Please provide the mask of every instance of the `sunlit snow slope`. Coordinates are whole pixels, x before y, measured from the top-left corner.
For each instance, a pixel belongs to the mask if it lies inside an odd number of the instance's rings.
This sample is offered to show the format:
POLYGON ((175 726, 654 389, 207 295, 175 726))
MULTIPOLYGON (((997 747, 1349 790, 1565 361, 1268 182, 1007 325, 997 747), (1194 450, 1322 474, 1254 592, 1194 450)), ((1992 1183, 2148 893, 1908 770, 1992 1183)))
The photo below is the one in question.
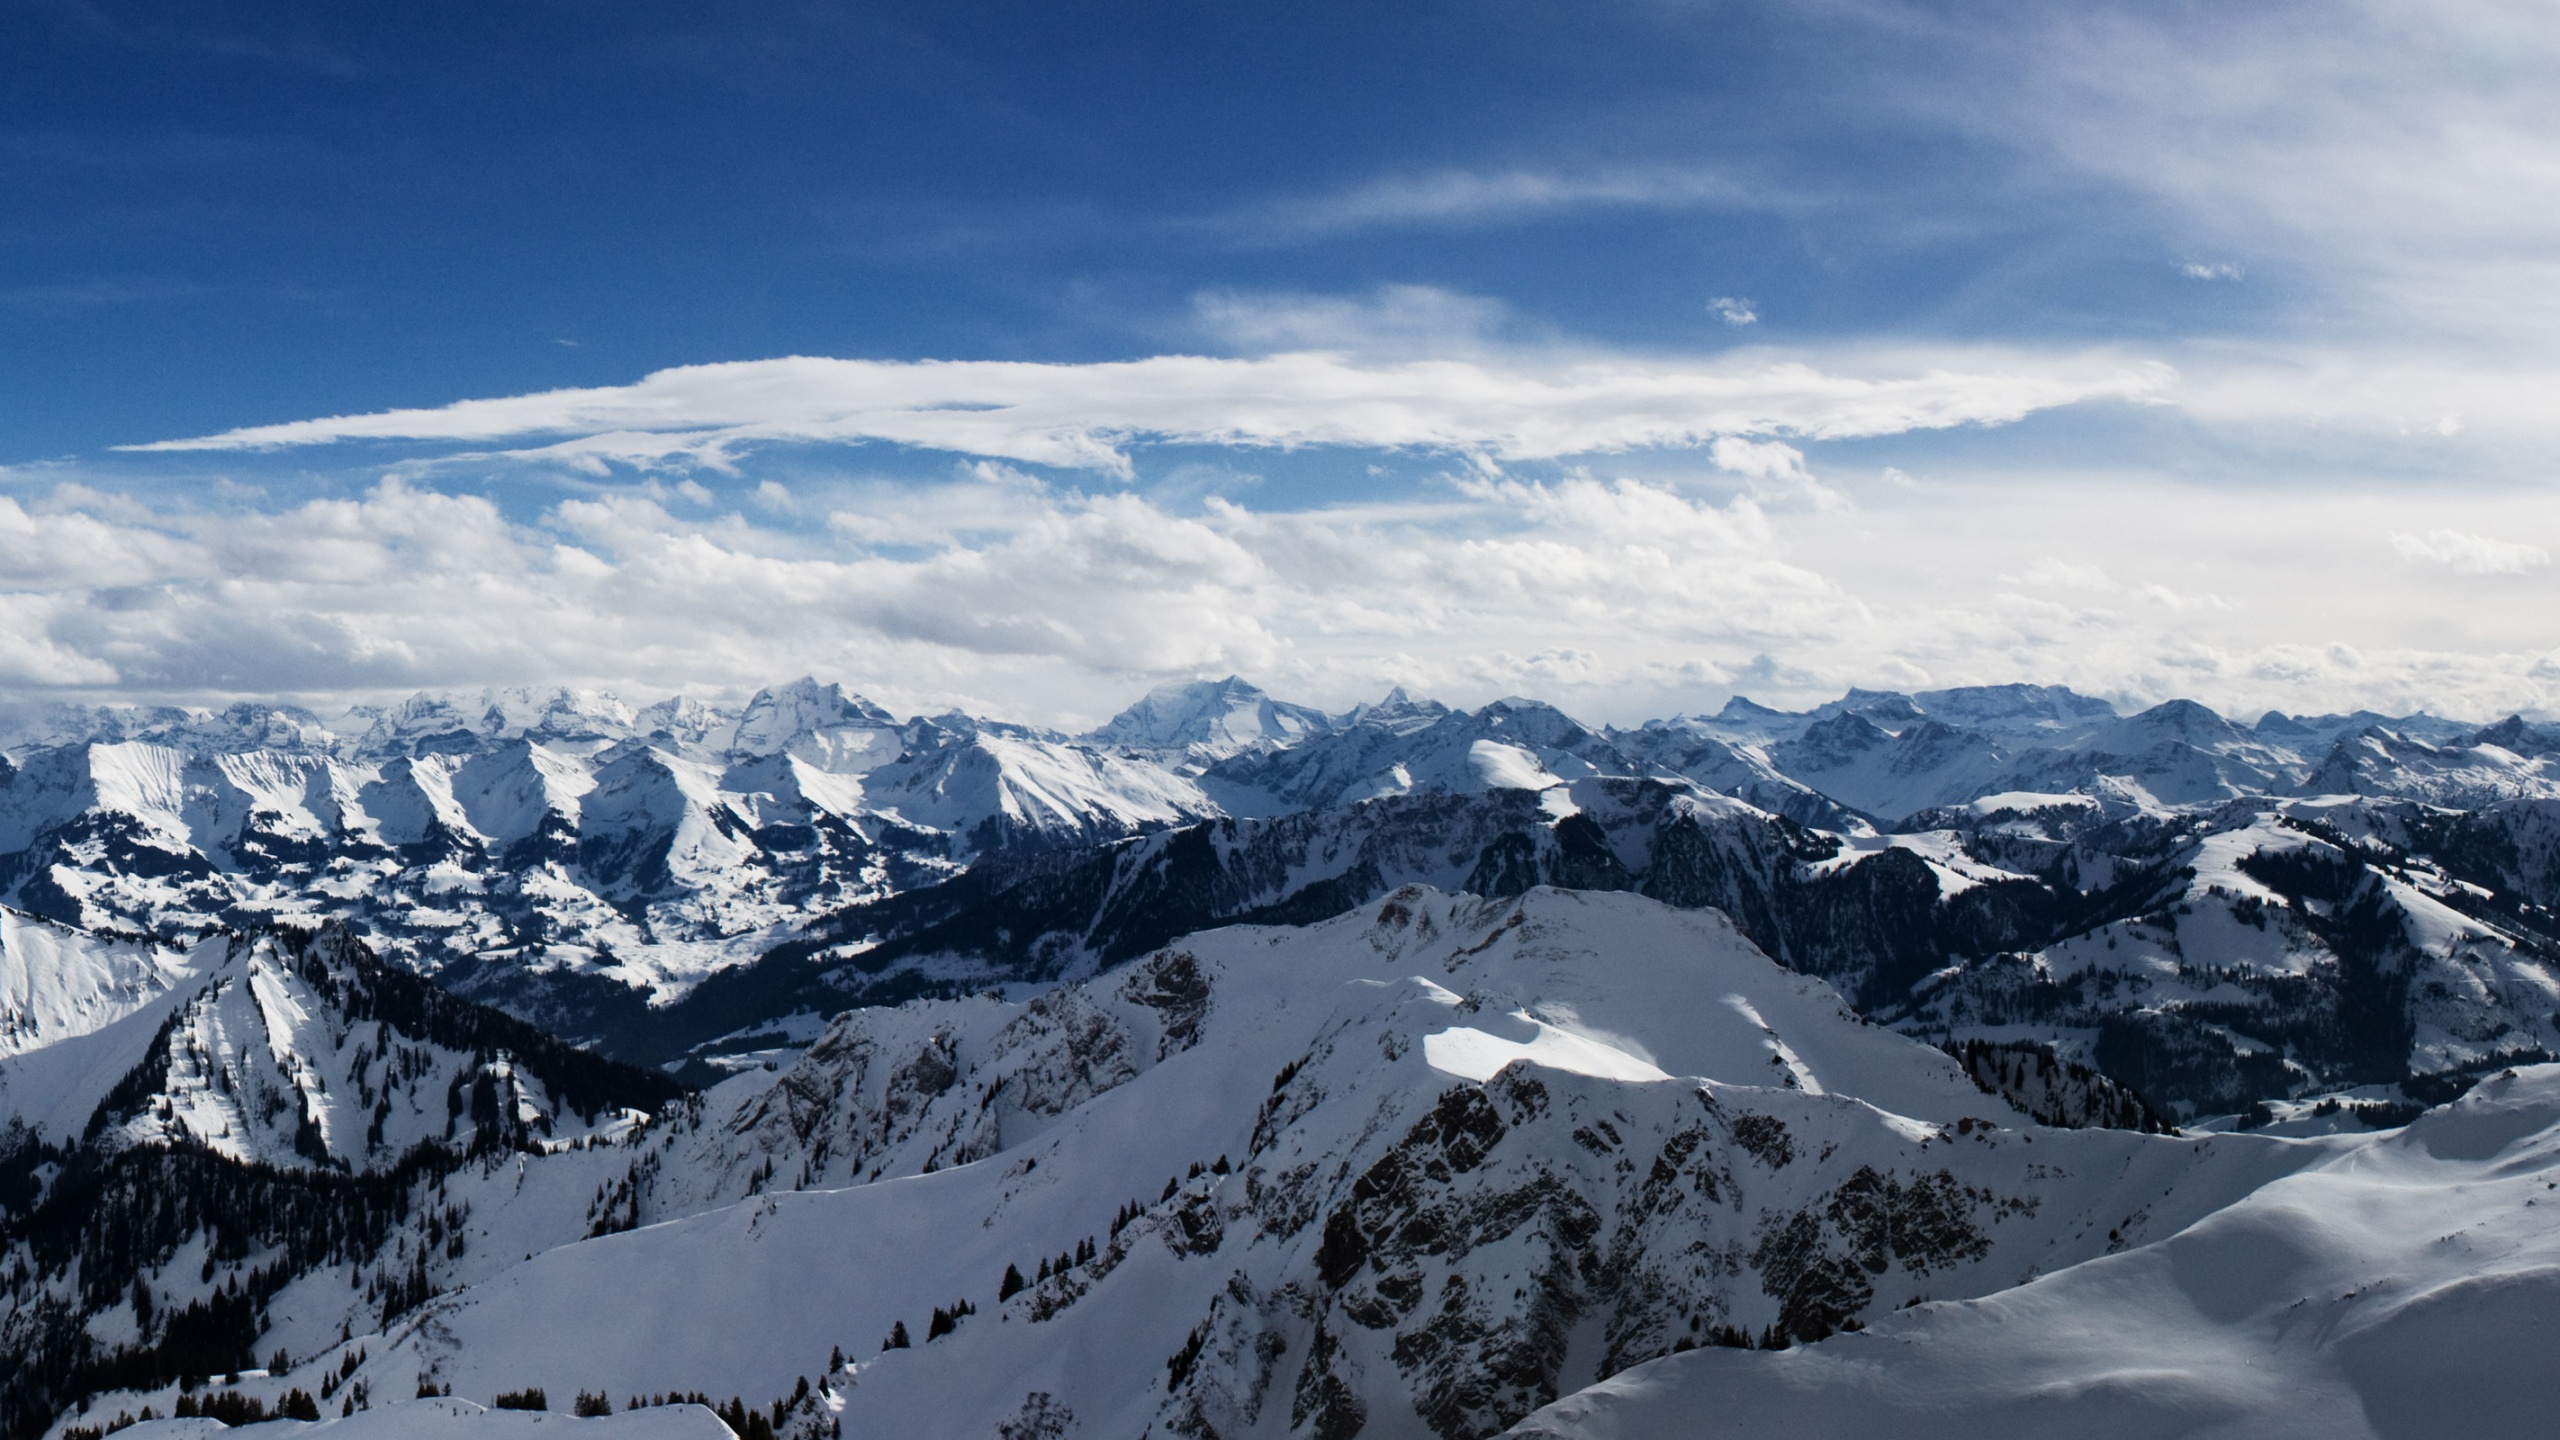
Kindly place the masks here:
POLYGON ((2503 1074, 2398 1133, 2338 1148, 2162 1242, 2067 1269, 1998 1296, 1932 1305, 1881 1319, 1865 1332, 1778 1354, 1718 1350, 1679 1355, 1634 1368, 1538 1413, 1514 1433, 1554 1440, 1686 1440, 1707 1436, 1908 1437, 1923 1440, 2058 1436, 2522 1440, 2556 1433, 2549 1370, 2560 1325, 2560 1065, 2503 1074))
POLYGON ((634 1132, 627 1203, 641 1228, 555 1248, 426 1306, 374 1341, 357 1373, 382 1395, 426 1380, 474 1397, 527 1384, 628 1394, 674 1385, 779 1397, 812 1379, 848 1435, 972 1436, 1062 1413, 1088 1434, 1479 1436, 1625 1366, 1724 1334, 1814 1339, 1925 1297, 1981 1295, 2166 1234, 2325 1152, 2276 1140, 2038 1129, 1970 1083, 1946 1056, 1856 1019, 1821 982, 1777 968, 1714 913, 1675 911, 1639 897, 1545 891, 1497 903, 1417 889, 1308 930, 1241 928, 1196 936, 1124 970, 1017 1005, 981 999, 850 1014, 796 1066, 702 1123, 634 1132), (740 1181, 767 1194, 685 1216, 740 1181))

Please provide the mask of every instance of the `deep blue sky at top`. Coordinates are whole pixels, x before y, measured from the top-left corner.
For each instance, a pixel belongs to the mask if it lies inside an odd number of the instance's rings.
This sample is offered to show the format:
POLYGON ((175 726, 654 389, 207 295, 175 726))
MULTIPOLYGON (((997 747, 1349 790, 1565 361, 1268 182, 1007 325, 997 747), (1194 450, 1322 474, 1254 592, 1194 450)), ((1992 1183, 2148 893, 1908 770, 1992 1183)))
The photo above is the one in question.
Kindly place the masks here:
POLYGON ((1845 334, 1956 338, 2102 337, 2216 325, 2249 295, 2180 282, 2178 242, 2123 197, 2016 164, 2011 153, 1871 103, 1880 78, 1961 73, 1967 57, 1930 55, 1928 36, 1797 7, 1745 4, 728 3, 39 4, 0 11, 0 464, 292 418, 631 379, 662 365, 791 354, 1085 360, 1204 348, 1190 309, 1202 291, 1344 294, 1415 283, 1504 301, 1518 325, 1621 348, 1700 351, 1734 339, 1708 302, 1749 296, 1762 319, 1748 338, 1784 343, 1845 334), (1488 206, 1435 217, 1364 211, 1357 197, 1452 176, 1614 175, 1637 190, 1710 171, 1734 200, 1488 206))

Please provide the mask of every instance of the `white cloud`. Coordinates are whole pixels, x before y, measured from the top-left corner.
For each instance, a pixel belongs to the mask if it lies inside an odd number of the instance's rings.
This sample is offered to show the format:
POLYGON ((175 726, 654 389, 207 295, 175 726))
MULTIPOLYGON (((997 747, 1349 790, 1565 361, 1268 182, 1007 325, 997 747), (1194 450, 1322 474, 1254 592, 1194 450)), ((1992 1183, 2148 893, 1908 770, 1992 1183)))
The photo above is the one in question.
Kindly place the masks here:
POLYGON ((1530 169, 1485 171, 1451 168, 1415 174, 1389 175, 1326 194, 1282 200, 1218 219, 1213 225, 1253 241, 1297 241, 1380 227, 1504 223, 1569 211, 1605 208, 1667 210, 1781 208, 1785 202, 1715 169, 1677 166, 1632 166, 1575 171, 1530 169))
POLYGON ((0 594, 0 678, 25 688, 215 698, 230 694, 345 695, 492 682, 587 683, 635 691, 751 685, 815 668, 912 707, 961 702, 1037 720, 1108 713, 1142 677, 1242 670, 1338 702, 1402 681, 1516 690, 1542 676, 1717 675, 1712 650, 1733 659, 1857 623, 1858 608, 1821 577, 1789 563, 1768 521, 1748 499, 1717 506, 1638 482, 1473 480, 1431 502, 1269 515, 1212 497, 1197 515, 1174 515, 1134 492, 1087 494, 986 464, 943 486, 846 491, 829 530, 799 535, 760 529, 736 514, 692 520, 641 494, 563 500, 537 525, 510 524, 489 501, 383 481, 360 499, 316 501, 271 514, 161 513, 145 526, 79 512, 44 515, 0 499, 0 524, 51 561, 12 569, 0 594))
POLYGON ((1750 478, 1752 496, 1764 504, 1792 505, 1800 504, 1819 509, 1842 510, 1853 508, 1848 496, 1818 480, 1806 466, 1804 454, 1796 447, 1777 441, 1755 441, 1725 435, 1715 440, 1709 450, 1710 460, 1718 469, 1750 478))
POLYGON ((2207 281, 2226 280, 2236 281, 2243 278, 2243 270, 2237 265, 2219 262, 2187 262, 2180 267, 2180 272, 2188 278, 2207 281))
POLYGON ((2550 554, 2540 546, 2496 539, 2439 527, 2421 535, 2397 531, 2390 536, 2394 549, 2406 559, 2442 565, 2467 574, 2518 574, 2550 564, 2550 554))
POLYGON ((1758 319, 1754 302, 1745 298, 1719 296, 1711 299, 1708 309, 1728 326, 1741 327, 1757 323, 1758 319))
POLYGON ((1193 315, 1201 330, 1225 347, 1254 354, 1313 349, 1354 353, 1367 358, 1478 353, 1491 350, 1496 333, 1510 321, 1509 307, 1499 301, 1426 285, 1386 285, 1365 296, 1257 293, 1232 290, 1205 292, 1193 298, 1193 315))
POLYGON ((2427 350, 2503 341, 2549 357, 2560 305, 2560 238, 2548 221, 2560 203, 2560 112, 2548 100, 2560 78, 2560 13, 2538 0, 2348 0, 2348 4, 2189 8, 2117 4, 2012 6, 1994 22, 1979 9, 1931 15, 1912 5, 1866 7, 1911 43, 1918 28, 1942 63, 1893 82, 1899 102, 1963 126, 2004 147, 2023 141, 2081 177, 2099 177, 2164 206, 2170 226, 2197 250, 2227 257, 2200 265, 2216 278, 2237 278, 2239 256, 2270 259, 2322 295, 2322 327, 2427 350))
POLYGON ((2114 593, 2122 589, 2103 567, 2087 562, 2071 561, 2048 555, 2039 557, 2012 582, 2044 587, 2063 588, 2102 594, 2114 593))
POLYGON ((1514 461, 1708 443, 1720 436, 1864 437, 1973 424, 1998 424, 2086 399, 2151 397, 2169 381, 2168 371, 2103 355, 2026 357, 1991 352, 1870 358, 1864 374, 1827 371, 1796 358, 1754 353, 1718 361, 1529 357, 1367 363, 1336 352, 1291 352, 1249 359, 1170 355, 1117 363, 897 362, 801 357, 662 369, 633 384, 457 402, 447 406, 264 425, 132 448, 148 450, 245 450, 383 439, 479 444, 547 441, 512 453, 574 463, 691 461, 727 467, 741 448, 761 442, 883 442, 1056 467, 1129 473, 1128 446, 1152 441, 1262 447, 1338 446, 1439 451, 1514 461))
POLYGON ((1718 502, 1681 483, 1574 474, 1546 481, 1475 473, 1391 503, 1274 512, 1211 494, 1177 510, 1133 490, 1085 491, 982 460, 929 487, 800 479, 794 503, 830 523, 770 528, 752 487, 737 486, 727 511, 627 490, 580 494, 521 524, 484 499, 387 480, 355 499, 310 501, 271 513, 203 513, 66 487, 43 506, 0 500, 0 680, 24 691, 218 699, 235 694, 373 695, 441 685, 577 682, 645 698, 676 689, 743 688, 808 671, 841 678, 904 711, 951 705, 1053 724, 1098 719, 1159 678, 1239 671, 1285 694, 1336 706, 1409 682, 1461 703, 1532 692, 1597 720, 1627 721, 1718 702, 1733 688, 1779 703, 1821 699, 1847 685, 2050 681, 2140 702, 2182 693, 2234 711, 2424 707, 2483 718, 2560 702, 2560 660, 2543 625, 2555 572, 2529 568, 2510 606, 2338 560, 2398 529, 2444 547, 2404 510, 2471 527, 2503 512, 2538 536, 2560 532, 2560 504, 2499 495, 2301 502, 2282 494, 2189 492, 2088 480, 2023 492, 1936 474, 1925 492, 1878 486, 1860 510, 1778 509, 1748 495, 1718 502), (2105 537, 2067 558, 2049 548, 2062 533, 2105 537))
POLYGON ((1756 478, 1793 480, 1809 478, 1802 451, 1780 441, 1759 442, 1729 436, 1718 438, 1710 448, 1710 458, 1719 469, 1756 478))

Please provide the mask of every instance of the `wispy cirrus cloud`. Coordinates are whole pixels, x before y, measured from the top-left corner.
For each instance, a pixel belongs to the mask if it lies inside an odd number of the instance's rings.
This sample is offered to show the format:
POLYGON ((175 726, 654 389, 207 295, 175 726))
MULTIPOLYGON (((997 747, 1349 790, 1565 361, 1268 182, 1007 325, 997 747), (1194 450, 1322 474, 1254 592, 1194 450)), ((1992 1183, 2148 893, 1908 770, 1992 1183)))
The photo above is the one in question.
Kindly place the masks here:
POLYGON ((538 441, 542 455, 576 461, 689 459, 723 465, 737 448, 761 442, 884 443, 1027 463, 1128 474, 1130 445, 1174 442, 1256 448, 1330 446, 1442 452, 1507 461, 1703 445, 1728 435, 1842 439, 2014 421, 2039 411, 2091 400, 2152 398, 2173 379, 2165 367, 2103 355, 2036 358, 1990 353, 1875 358, 1854 374, 1768 353, 1703 362, 1636 358, 1423 360, 1372 364, 1344 354, 1307 351, 1248 358, 1170 355, 1096 365, 963 361, 902 362, 801 357, 668 368, 630 384, 461 401, 447 406, 285 422, 129 448, 162 451, 244 451, 381 439, 480 445, 538 441))
POLYGON ((1381 176, 1327 192, 1268 200, 1206 221, 1207 226, 1249 241, 1296 243, 1380 228, 1501 224, 1598 209, 1652 210, 1777 209, 1790 202, 1719 167, 1656 165, 1585 168, 1439 169, 1381 176))
POLYGON ((2442 565, 2461 573, 2518 575, 2550 564, 2550 552, 2534 544, 2501 540, 2447 528, 2436 528, 2421 534, 2395 532, 2390 539, 2395 550, 2405 559, 2442 565))

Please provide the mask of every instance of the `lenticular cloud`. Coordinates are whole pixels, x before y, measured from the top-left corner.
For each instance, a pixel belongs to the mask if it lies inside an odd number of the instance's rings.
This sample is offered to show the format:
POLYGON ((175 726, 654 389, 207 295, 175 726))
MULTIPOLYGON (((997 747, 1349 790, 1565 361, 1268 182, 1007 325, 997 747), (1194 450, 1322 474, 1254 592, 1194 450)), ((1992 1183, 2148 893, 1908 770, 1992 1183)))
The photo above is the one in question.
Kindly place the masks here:
POLYGON ((733 448, 758 442, 882 442, 1051 466, 1126 473, 1131 443, 1199 443, 1272 448, 1327 445, 1443 451, 1514 461, 1708 443, 1721 436, 1778 435, 1827 440, 2016 420, 2037 411, 2097 398, 2141 398, 2163 389, 2170 375, 2158 366, 1905 367, 1898 373, 1854 377, 1776 358, 1709 366, 1617 360, 1536 366, 1442 360, 1376 365, 1332 353, 1302 352, 1241 359, 1175 355, 1088 365, 974 361, 879 361, 800 357, 667 368, 628 386, 575 389, 254 427, 136 447, 151 450, 248 450, 372 439, 478 444, 541 441, 540 453, 577 461, 690 458, 719 464, 733 448))

